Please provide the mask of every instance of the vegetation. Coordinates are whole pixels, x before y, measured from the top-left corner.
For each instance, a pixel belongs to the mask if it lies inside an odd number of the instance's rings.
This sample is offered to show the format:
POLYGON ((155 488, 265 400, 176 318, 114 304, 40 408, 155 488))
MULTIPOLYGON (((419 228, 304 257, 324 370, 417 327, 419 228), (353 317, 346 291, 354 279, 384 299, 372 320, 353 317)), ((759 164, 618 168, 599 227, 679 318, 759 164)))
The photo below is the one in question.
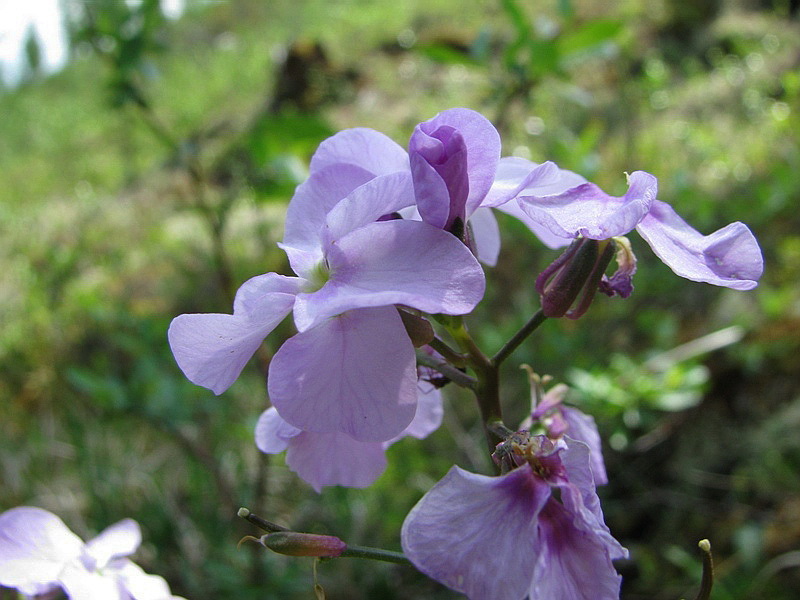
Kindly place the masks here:
MULTIPOLYGON (((240 505, 295 530, 337 535, 350 543, 399 549, 399 526, 410 507, 453 463, 481 471, 489 464, 464 441, 482 436, 471 398, 448 388, 446 425, 425 441, 406 439, 391 447, 387 472, 368 490, 330 488, 317 495, 276 459, 257 451, 252 430, 267 401, 263 374, 281 335, 271 337, 240 380, 220 398, 187 382, 175 364, 165 338, 170 318, 185 312, 228 312, 236 286, 256 273, 289 271, 279 248, 284 209, 318 142, 342 127, 371 126, 405 144, 413 125, 450 106, 469 106, 486 114, 502 132, 507 154, 557 162, 615 192, 624 190, 624 171, 645 170, 659 176, 659 195, 704 233, 737 219, 748 223, 760 240, 768 269, 757 291, 748 294, 685 282, 672 274, 637 237, 631 239, 640 262, 631 299, 599 299, 581 321, 550 321, 507 362, 503 400, 511 420, 523 421, 529 402, 523 362, 573 386, 571 400, 596 416, 607 445, 610 484, 602 492, 608 525, 633 555, 621 568, 625 600, 691 597, 701 578, 697 540, 710 538, 718 561, 714 599, 791 599, 800 587, 800 435, 800 211, 800 34, 796 3, 781 0, 617 3, 557 0, 536 8, 518 0, 485 0, 467 12, 459 0, 393 2, 289 0, 192 3, 177 22, 162 18, 157 0, 134 5, 111 1, 77 3, 71 23, 72 59, 63 72, 0 91, 0 510, 24 504, 51 509, 84 539, 125 516, 141 522, 146 540, 136 562, 188 598, 309 598, 313 592, 312 561, 279 556, 237 541, 253 529, 235 515, 240 505)), ((555 257, 514 220, 500 217, 505 241, 498 268, 488 271, 490 295, 469 321, 484 348, 499 348, 538 308, 533 279, 555 257)), ((319 565, 318 578, 331 598, 452 598, 456 595, 404 566, 341 559, 319 565)))

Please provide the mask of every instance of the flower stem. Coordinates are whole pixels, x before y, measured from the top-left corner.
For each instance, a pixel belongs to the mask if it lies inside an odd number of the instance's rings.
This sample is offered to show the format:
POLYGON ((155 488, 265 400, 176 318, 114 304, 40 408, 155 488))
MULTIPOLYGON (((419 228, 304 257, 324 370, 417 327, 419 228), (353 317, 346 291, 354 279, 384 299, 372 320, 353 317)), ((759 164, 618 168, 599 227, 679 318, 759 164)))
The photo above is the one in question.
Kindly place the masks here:
POLYGON ((711 591, 713 586, 714 572, 713 561, 710 544, 707 539, 703 539, 697 544, 703 553, 703 567, 701 585, 695 600, 710 600, 711 591))
POLYGON ((418 349, 416 352, 417 363, 431 368, 437 371, 459 386, 474 389, 477 383, 476 379, 468 375, 457 368, 446 362, 441 361, 434 357, 418 349))
MULTIPOLYGON (((336 558, 341 557, 363 558, 399 564, 411 565, 412 564, 402 553, 394 551, 377 548, 353 545, 347 545, 346 549, 336 558)), ((238 510, 238 516, 246 520, 257 527, 270 533, 283 532, 292 532, 287 528, 283 527, 266 520, 259 516, 252 513, 249 509, 243 507, 238 510)))
POLYGON ((547 318, 544 314, 541 308, 533 316, 492 358, 492 363, 497 367, 520 346, 523 341, 544 322, 547 318))

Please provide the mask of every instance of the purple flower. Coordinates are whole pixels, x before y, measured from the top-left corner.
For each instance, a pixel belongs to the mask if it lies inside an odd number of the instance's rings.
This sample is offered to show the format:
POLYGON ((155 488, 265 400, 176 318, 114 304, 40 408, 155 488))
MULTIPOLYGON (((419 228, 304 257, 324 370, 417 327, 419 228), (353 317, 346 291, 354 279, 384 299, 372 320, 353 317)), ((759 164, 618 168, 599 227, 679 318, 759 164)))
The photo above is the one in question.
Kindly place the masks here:
POLYGON ((164 578, 147 574, 139 567, 126 558, 135 552, 141 542, 141 534, 138 524, 129 518, 107 528, 91 541, 85 543, 67 528, 56 515, 37 507, 17 507, 0 514, 0 585, 15 588, 24 595, 46 594, 61 589, 74 600, 183 600, 172 595, 164 578))
MULTIPOLYGON (((567 434, 569 438, 587 445, 590 451, 590 465, 595 484, 604 485, 608 483, 607 475, 603 459, 601 439, 594 419, 576 408, 564 405, 563 402, 570 388, 564 384, 557 384, 548 390, 537 405, 534 404, 530 420, 522 425, 522 429, 529 429, 532 424, 536 422, 541 423, 545 429, 549 438, 556 440, 567 434)), ((538 383, 532 378, 532 387, 538 383)), ((534 401, 536 396, 534 392, 534 401)))
POLYGON ((556 443, 543 436, 532 436, 520 431, 505 446, 504 461, 514 468, 502 476, 492 477, 470 473, 456 466, 419 501, 406 518, 402 530, 403 551, 420 571, 475 600, 522 600, 526 597, 553 600, 614 600, 618 598, 621 579, 613 567, 612 559, 627 557, 627 552, 612 536, 604 523, 591 469, 589 448, 584 444, 566 437, 556 443))
MULTIPOLYGON (((763 271, 763 259, 757 241, 749 229, 740 222, 732 223, 709 235, 703 236, 680 218, 668 204, 657 200, 657 178, 645 172, 637 170, 628 177, 629 189, 623 197, 609 196, 594 184, 575 180, 571 188, 547 191, 523 190, 517 195, 520 208, 538 228, 543 228, 548 234, 548 245, 555 246, 553 238, 563 240, 562 246, 578 236, 596 240, 603 240, 627 234, 635 228, 650 246, 658 257, 678 275, 691 280, 742 290, 754 289, 763 271)), ((617 281, 617 285, 623 290, 630 282, 617 281)))
POLYGON ((263 453, 276 454, 286 450, 286 464, 319 493, 324 486, 338 485, 359 488, 368 487, 382 474, 386 466, 385 450, 394 442, 406 436, 411 436, 421 439, 437 429, 441 423, 443 410, 440 391, 427 382, 419 381, 419 400, 414 418, 407 428, 393 439, 382 442, 365 442, 356 440, 346 434, 338 432, 318 433, 303 431, 288 424, 280 416, 274 407, 270 408, 261 415, 256 426, 256 444, 263 453))
MULTIPOLYGON (((359 441, 380 443, 397 435, 413 420, 417 399, 414 349, 394 305, 404 305, 427 313, 468 314, 482 298, 485 282, 481 267, 466 247, 450 234, 423 222, 383 218, 406 206, 413 197, 411 175, 406 171, 377 173, 336 163, 328 166, 326 156, 344 140, 335 136, 322 145, 312 161, 312 176, 298 188, 288 210, 283 246, 298 277, 286 277, 271 273, 250 279, 237 291, 233 314, 182 315, 173 320, 167 336, 178 364, 190 380, 219 394, 230 386, 263 340, 290 311, 299 333, 285 342, 271 360, 267 384, 271 402, 289 424, 311 433, 344 433, 359 441)), ((369 149, 373 133, 361 132, 362 152, 369 149)), ((373 167, 391 164, 390 157, 373 167)), ((377 155, 368 153, 367 163, 377 155)))
POLYGON ((453 232, 467 243, 481 261, 490 265, 496 264, 500 246, 499 228, 491 210, 496 207, 530 222, 520 209, 504 209, 520 191, 567 189, 567 184, 554 188, 564 173, 571 178, 575 174, 558 170, 551 162, 539 165, 511 158, 500 159, 500 138, 494 126, 479 113, 465 108, 455 108, 444 111, 417 126, 410 139, 408 153, 388 137, 372 129, 358 128, 341 131, 322 143, 312 159, 309 179, 301 185, 287 212, 285 246, 291 247, 290 259, 294 267, 303 260, 310 232, 316 231, 326 212, 341 198, 370 179, 402 171, 411 175, 412 186, 404 205, 395 210, 406 218, 422 220, 438 228, 453 232))

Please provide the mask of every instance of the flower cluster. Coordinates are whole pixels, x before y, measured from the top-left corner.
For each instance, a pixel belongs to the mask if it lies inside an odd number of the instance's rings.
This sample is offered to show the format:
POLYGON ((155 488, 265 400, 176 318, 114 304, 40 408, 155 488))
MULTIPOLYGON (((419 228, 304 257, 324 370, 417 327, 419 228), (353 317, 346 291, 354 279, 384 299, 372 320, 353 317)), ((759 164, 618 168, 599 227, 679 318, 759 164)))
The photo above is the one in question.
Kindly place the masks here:
MULTIPOLYGON (((364 128, 347 129, 322 142, 311 160, 309 178, 298 186, 288 206, 282 248, 295 275, 263 274, 246 281, 237 292, 232 314, 185 314, 174 319, 167 334, 175 359, 189 380, 220 394, 232 384, 269 333, 291 313, 297 333, 282 344, 270 362, 267 384, 271 407, 260 416, 255 441, 264 453, 286 452, 287 465, 317 490, 329 485, 368 486, 385 470, 385 448, 404 436, 425 437, 440 425, 443 410, 437 385, 459 379, 475 391, 487 429, 500 418, 497 361, 487 359, 475 346, 458 317, 469 314, 484 296, 483 266, 496 264, 501 244, 495 209, 521 220, 547 248, 568 248, 536 281, 544 317, 579 317, 587 310, 596 291, 628 298, 637 263, 626 234, 636 229, 662 261, 683 278, 741 290, 755 287, 764 267, 759 246, 747 226, 736 222, 704 237, 657 197, 657 178, 640 170, 628 175, 628 191, 621 197, 610 196, 582 177, 548 162, 538 164, 516 157, 501 158, 500 136, 488 120, 472 110, 458 108, 445 111, 415 127, 406 149, 379 132, 364 128), (429 318, 436 317, 460 346, 461 355, 435 336, 429 318), (449 369, 434 377, 417 367, 436 352, 449 369), (609 277, 605 270, 615 257, 619 268, 609 277), (456 371, 472 367, 477 378, 456 371)), ((620 581, 611 561, 628 555, 606 528, 595 486, 607 482, 597 430, 591 417, 563 404, 564 388, 557 386, 546 394, 538 393, 528 427, 506 437, 493 454, 500 476, 477 475, 455 467, 421 499, 402 525, 402 544, 407 557, 424 573, 474 599, 609 599, 618 597, 620 581)))
POLYGON ((0 585, 17 589, 22 594, 38 597, 61 589, 73 600, 184 600, 172 595, 164 578, 148 574, 126 557, 134 553, 141 543, 141 532, 137 523, 129 518, 108 527, 96 537, 85 543, 77 536, 55 515, 40 508, 22 506, 0 513, 0 585))

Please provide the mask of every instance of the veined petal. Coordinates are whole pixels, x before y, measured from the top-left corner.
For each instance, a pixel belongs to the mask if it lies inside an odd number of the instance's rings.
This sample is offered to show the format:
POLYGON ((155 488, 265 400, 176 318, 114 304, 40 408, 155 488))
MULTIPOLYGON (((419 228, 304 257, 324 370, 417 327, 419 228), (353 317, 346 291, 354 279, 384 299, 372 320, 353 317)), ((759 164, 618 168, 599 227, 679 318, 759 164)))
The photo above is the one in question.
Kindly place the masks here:
POLYGON ((302 280, 268 274, 252 278, 243 284, 236 296, 234 315, 218 314, 184 314, 173 319, 168 331, 168 339, 177 363, 188 379, 194 383, 210 389, 218 395, 230 387, 264 339, 291 310, 295 299, 292 290, 298 290, 302 280))
POLYGON ((287 423, 280 416, 274 407, 271 407, 262 413, 257 423, 255 431, 255 438, 257 447, 263 452, 269 454, 276 454, 286 450, 290 440, 300 434, 301 430, 287 423))
POLYGON ((382 216, 396 212, 403 208, 413 205, 414 201, 414 195, 410 172, 397 172, 377 177, 362 185, 354 190, 331 209, 326 218, 326 232, 323 237, 331 241, 337 240, 349 233, 365 225, 375 222, 382 216))
POLYGON ((103 569, 112 559, 130 555, 134 553, 141 543, 142 538, 140 528, 137 522, 131 519, 125 519, 104 529, 99 535, 88 542, 85 547, 85 553, 94 560, 97 569, 103 569))
POLYGON ((497 207, 520 195, 529 195, 544 196, 562 192, 585 182, 584 178, 569 171, 559 169, 551 160, 540 165, 519 157, 504 157, 499 160, 495 177, 491 187, 481 206, 488 207, 497 207))
POLYGON ((501 142, 497 130, 483 115, 467 108, 453 108, 442 112, 417 126, 423 132, 430 135, 441 127, 452 127, 463 138, 467 153, 467 170, 469 190, 466 202, 466 217, 468 218, 481 203, 492 185, 500 156, 501 142))
POLYGON ((561 405, 560 411, 568 426, 567 434, 571 438, 587 445, 590 451, 590 463, 595 485, 604 485, 608 483, 607 475, 603 459, 601 439, 594 419, 576 408, 561 405))
POLYGON ((401 534, 402 546, 405 554, 419 570, 451 588, 465 594, 472 600, 522 600, 527 594, 531 580, 531 568, 536 559, 539 547, 538 518, 540 511, 551 495, 548 485, 536 479, 526 464, 501 477, 491 477, 469 473, 456 466, 419 501, 405 519, 401 534))
POLYGON ((34 507, 17 507, 0 514, 0 585, 16 588, 26 594, 40 593, 58 584, 58 576, 65 565, 79 556, 83 547, 83 541, 68 529, 66 525, 55 515, 45 510, 34 507))
POLYGON ((358 166, 377 176, 394 172, 408 170, 408 155, 402 147, 385 135, 377 131, 367 128, 353 128, 341 131, 321 143, 311 160, 310 167, 312 174, 331 165, 341 165, 346 164, 358 166))
MULTIPOLYGON (((375 173, 355 165, 343 164, 341 165, 332 165, 312 173, 309 178, 298 186, 287 208, 282 246, 290 247, 309 252, 322 252, 322 234, 328 212, 341 200, 357 188, 375 177, 375 173)), ((297 274, 303 274, 296 269, 297 274)))
POLYGON ((637 226, 637 230, 658 257, 678 275, 693 281, 703 282, 739 290, 748 290, 756 287, 763 270, 763 258, 757 242, 751 231, 741 222, 732 223, 711 234, 704 236, 691 227, 666 203, 656 201, 647 217, 637 226))
POLYGON ((522 209, 532 220, 548 228, 554 235, 564 237, 576 237, 580 235, 591 239, 602 240, 628 233, 645 218, 655 201, 657 193, 657 181, 655 177, 642 171, 636 171, 629 176, 629 189, 623 197, 609 196, 594 184, 585 183, 559 194, 544 196, 532 195, 519 197, 519 202, 522 209))
POLYGON ((303 430, 317 432, 343 432, 360 441, 384 441, 398 434, 412 421, 417 403, 415 356, 413 347, 395 307, 387 306, 350 311, 294 336, 285 342, 274 356, 269 368, 268 387, 271 401, 285 421, 303 430))
POLYGON ((499 255, 501 242, 499 228, 496 220, 490 208, 483 207, 479 207, 473 214, 469 220, 472 241, 476 255, 479 261, 489 266, 495 266, 499 255))
POLYGON ((372 484, 384 471, 387 465, 383 443, 358 441, 343 433, 338 432, 320 433, 304 431, 290 441, 286 456, 286 465, 319 493, 324 486, 337 485, 358 488, 365 488, 372 484))
POLYGON ((573 514, 552 498, 541 511, 539 527, 541 546, 536 558, 529 594, 530 598, 553 600, 618 600, 621 580, 601 539, 580 527, 576 522, 573 514))
POLYGON ((516 201, 511 201, 496 207, 496 210, 510 215, 516 218, 524 224, 543 244, 549 248, 554 249, 560 248, 568 245, 573 241, 573 237, 563 237, 555 234, 546 226, 532 219, 521 207, 520 203, 516 201))
POLYGON ((481 267, 468 248, 452 235, 423 222, 395 220, 369 224, 347 235, 333 245, 327 257, 331 273, 330 280, 319 290, 310 294, 298 294, 293 317, 298 330, 304 331, 330 317, 351 309, 402 304, 430 313, 463 314, 470 312, 483 296, 485 281, 481 267))
POLYGON ((441 426, 444 410, 442 404, 441 391, 433 385, 421 380, 417 382, 418 401, 414 418, 402 433, 394 438, 383 443, 384 448, 388 448, 392 444, 408 435, 422 440, 441 426))

